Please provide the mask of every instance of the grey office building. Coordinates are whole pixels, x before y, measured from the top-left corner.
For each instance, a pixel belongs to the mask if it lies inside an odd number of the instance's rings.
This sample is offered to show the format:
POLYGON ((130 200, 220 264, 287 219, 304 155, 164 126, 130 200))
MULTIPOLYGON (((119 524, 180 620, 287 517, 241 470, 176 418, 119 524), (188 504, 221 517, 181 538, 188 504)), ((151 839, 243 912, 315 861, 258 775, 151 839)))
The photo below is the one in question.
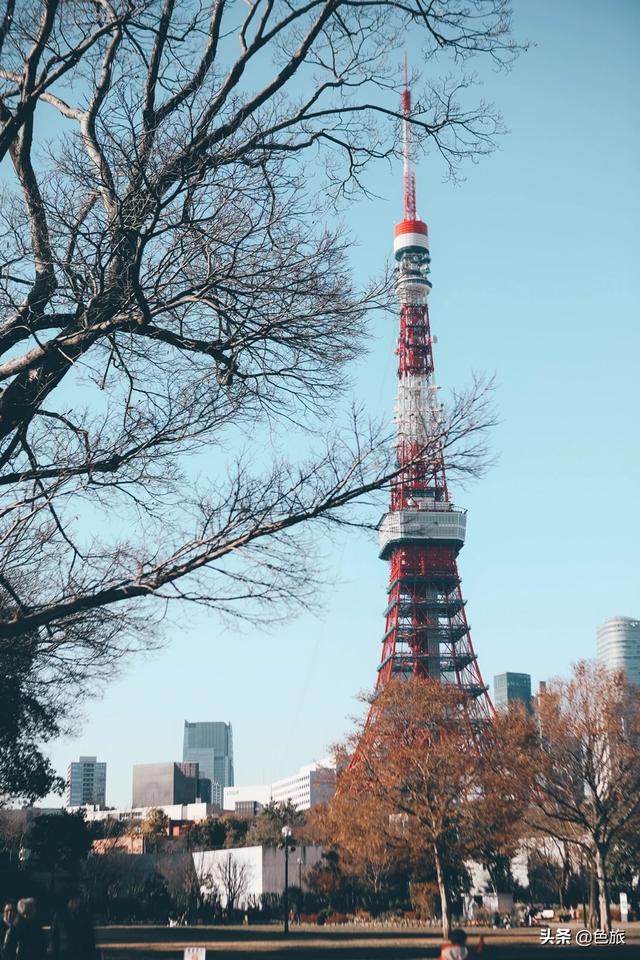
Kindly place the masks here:
POLYGON ((531 675, 523 673, 506 672, 506 673, 494 676, 494 688, 493 697, 496 707, 507 708, 512 702, 519 701, 525 703, 527 707, 531 709, 531 675))
POLYGON ((80 756, 77 762, 69 763, 67 774, 67 805, 73 807, 88 805, 103 807, 106 805, 106 763, 97 761, 96 756, 80 756))
POLYGON ((133 795, 132 804, 133 808, 163 806, 194 803, 197 797, 198 777, 198 763, 186 763, 164 762, 166 763, 138 764, 133 766, 133 795))
POLYGON ((231 723, 219 722, 184 722, 183 760, 197 762, 199 766, 199 775, 201 779, 210 781, 211 785, 210 802, 222 807, 224 787, 234 786, 233 751, 232 728, 231 723))

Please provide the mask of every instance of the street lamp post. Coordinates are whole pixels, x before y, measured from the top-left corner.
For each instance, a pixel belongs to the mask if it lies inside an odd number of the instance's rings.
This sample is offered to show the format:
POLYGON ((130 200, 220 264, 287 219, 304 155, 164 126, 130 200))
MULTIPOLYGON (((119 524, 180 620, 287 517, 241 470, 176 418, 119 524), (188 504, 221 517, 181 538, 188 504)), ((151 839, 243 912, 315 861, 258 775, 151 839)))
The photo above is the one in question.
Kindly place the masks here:
POLYGON ((284 826, 281 831, 283 839, 279 847, 284 849, 285 859, 285 880, 283 898, 284 924, 284 933, 289 934, 289 914, 288 891, 288 864, 289 852, 296 850, 292 840, 292 832, 290 826, 284 826))

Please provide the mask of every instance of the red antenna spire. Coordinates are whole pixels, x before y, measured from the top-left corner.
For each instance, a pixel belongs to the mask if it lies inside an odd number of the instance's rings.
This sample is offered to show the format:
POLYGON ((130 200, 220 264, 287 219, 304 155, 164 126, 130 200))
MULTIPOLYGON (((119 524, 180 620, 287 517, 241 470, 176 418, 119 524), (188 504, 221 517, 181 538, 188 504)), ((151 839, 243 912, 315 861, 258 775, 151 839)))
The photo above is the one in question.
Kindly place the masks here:
POLYGON ((416 207, 415 172, 413 166, 413 161, 411 143, 411 126, 409 118, 411 113, 411 94, 409 86, 407 54, 405 50, 404 59, 404 88, 401 100, 403 116, 403 147, 404 169, 404 220, 417 220, 416 207))

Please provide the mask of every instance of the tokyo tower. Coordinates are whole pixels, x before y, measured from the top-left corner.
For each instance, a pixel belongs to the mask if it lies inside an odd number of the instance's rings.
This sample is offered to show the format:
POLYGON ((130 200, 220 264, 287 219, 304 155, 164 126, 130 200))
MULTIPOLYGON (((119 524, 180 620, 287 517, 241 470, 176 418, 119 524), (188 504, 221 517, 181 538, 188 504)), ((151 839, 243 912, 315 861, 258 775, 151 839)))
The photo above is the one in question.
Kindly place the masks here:
POLYGON ((395 415, 398 475, 393 482, 389 512, 384 515, 378 527, 381 558, 390 562, 386 625, 376 687, 380 689, 392 678, 420 676, 458 685, 471 696, 471 720, 488 719, 493 711, 472 644, 457 567, 457 557, 465 539, 466 511, 453 505, 448 494, 443 448, 437 441, 442 417, 434 375, 433 351, 427 299, 431 289, 428 228, 416 213, 415 175, 412 158, 410 113, 411 101, 405 63, 405 87, 402 95, 404 160, 404 219, 395 226, 396 291, 400 304, 400 330, 397 350, 399 383, 395 415))

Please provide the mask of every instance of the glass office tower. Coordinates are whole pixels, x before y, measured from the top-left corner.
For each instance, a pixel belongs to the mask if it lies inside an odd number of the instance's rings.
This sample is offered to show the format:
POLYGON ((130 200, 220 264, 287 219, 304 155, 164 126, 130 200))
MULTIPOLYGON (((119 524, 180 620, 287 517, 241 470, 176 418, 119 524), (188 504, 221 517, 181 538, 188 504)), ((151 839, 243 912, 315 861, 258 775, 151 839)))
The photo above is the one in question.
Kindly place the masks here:
POLYGON ((211 802, 222 807, 224 787, 234 786, 232 723, 218 722, 184 722, 183 760, 199 763, 199 776, 202 781, 209 780, 211 784, 211 802))
POLYGON ((97 761, 96 756, 80 756, 77 762, 69 763, 67 774, 67 805, 71 807, 90 805, 104 807, 106 803, 106 763, 97 761))
POLYGON ((493 697, 496 707, 505 708, 515 701, 522 701, 529 709, 531 705, 531 675, 522 673, 508 672, 494 676, 494 682, 493 697))

